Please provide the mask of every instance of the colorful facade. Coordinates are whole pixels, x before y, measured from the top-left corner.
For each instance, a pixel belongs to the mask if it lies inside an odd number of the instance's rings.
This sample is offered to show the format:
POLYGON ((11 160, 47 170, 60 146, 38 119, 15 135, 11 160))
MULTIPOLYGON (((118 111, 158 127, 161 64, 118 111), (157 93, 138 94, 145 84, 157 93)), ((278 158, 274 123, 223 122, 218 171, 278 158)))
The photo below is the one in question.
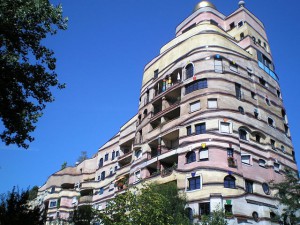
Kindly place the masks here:
POLYGON ((94 156, 73 167, 66 168, 51 175, 40 189, 36 202, 46 209, 49 224, 58 219, 67 221, 75 208, 83 204, 90 204, 98 210, 103 209, 107 201, 125 190, 129 185, 136 185, 143 181, 163 183, 176 181, 179 190, 186 193, 191 220, 198 222, 203 214, 207 214, 218 207, 224 208, 229 224, 278 224, 272 220, 275 214, 283 209, 274 198, 275 191, 268 186, 271 180, 279 181, 283 179, 283 170, 287 167, 297 171, 294 151, 290 136, 288 122, 281 95, 278 76, 275 71, 270 48, 264 26, 261 21, 245 8, 244 2, 240 1, 238 9, 228 16, 221 14, 212 3, 203 0, 195 8, 192 14, 177 26, 175 38, 161 48, 160 54, 146 65, 144 71, 138 113, 125 124, 116 135, 100 148, 94 156))

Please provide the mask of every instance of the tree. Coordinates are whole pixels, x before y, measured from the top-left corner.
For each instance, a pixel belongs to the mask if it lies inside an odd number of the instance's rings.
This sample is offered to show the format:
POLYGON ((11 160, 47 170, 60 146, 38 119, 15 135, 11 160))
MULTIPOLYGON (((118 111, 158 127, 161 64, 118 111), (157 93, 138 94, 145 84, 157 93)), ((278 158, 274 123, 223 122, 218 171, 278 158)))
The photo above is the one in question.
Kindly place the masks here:
POLYGON ((74 223, 74 225, 90 225, 91 221, 95 218, 94 217, 95 214, 93 209, 92 206, 88 205, 82 205, 84 206, 79 206, 74 212, 74 214, 72 220, 74 223))
POLYGON ((155 184, 145 185, 140 189, 134 188, 118 195, 110 201, 107 204, 106 208, 98 214, 98 219, 101 220, 104 225, 162 225, 160 224, 169 225, 186 225, 190 224, 189 220, 185 213, 185 208, 186 202, 185 197, 179 194, 178 192, 176 183, 169 183, 167 184, 159 185, 155 184))
POLYGON ((87 159, 88 159, 87 152, 85 151, 81 151, 81 155, 77 158, 77 162, 80 163, 87 159))
POLYGON ((42 42, 49 34, 54 35, 59 29, 64 30, 67 28, 67 18, 63 18, 61 5, 55 6, 50 4, 49 0, 1 0, 0 3, 0 117, 5 128, 1 134, 0 132, 0 137, 6 145, 15 144, 19 147, 28 148, 29 146, 28 142, 32 142, 35 139, 29 134, 35 130, 38 119, 41 115, 47 103, 55 101, 50 89, 53 87, 64 88, 64 85, 59 83, 55 72, 56 64, 56 59, 53 51, 44 46, 42 42))
POLYGON ((30 200, 30 201, 35 199, 37 196, 39 187, 38 186, 34 186, 33 188, 29 190, 28 196, 28 200, 30 200))
POLYGON ((219 208, 218 208, 212 212, 211 215, 207 216, 202 216, 201 219, 201 225, 227 225, 228 223, 226 219, 226 218, 225 214, 223 210, 219 208))
POLYGON ((3 194, 0 200, 0 224, 11 225, 43 225, 45 221, 45 217, 43 217, 39 207, 32 208, 31 210, 28 204, 29 196, 29 191, 21 191, 21 192, 14 187, 11 192, 7 194, 3 194))
POLYGON ((280 203, 286 207, 283 209, 283 213, 278 216, 286 223, 287 218, 290 222, 290 224, 296 224, 300 222, 299 209, 300 211, 300 180, 298 174, 293 171, 289 169, 285 169, 285 174, 284 179, 282 182, 276 183, 272 180, 272 187, 276 189, 277 189, 276 197, 280 203), (298 212, 298 217, 297 214, 297 210, 298 212))
POLYGON ((61 166, 61 170, 65 169, 67 166, 67 162, 65 161, 61 166))

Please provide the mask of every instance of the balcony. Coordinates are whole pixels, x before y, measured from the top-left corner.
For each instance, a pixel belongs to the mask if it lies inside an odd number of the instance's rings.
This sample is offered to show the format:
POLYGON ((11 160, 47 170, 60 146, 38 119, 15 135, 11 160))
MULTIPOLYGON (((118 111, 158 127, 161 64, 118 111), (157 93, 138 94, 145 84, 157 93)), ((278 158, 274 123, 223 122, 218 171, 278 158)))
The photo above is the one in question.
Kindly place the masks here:
POLYGON ((93 196, 83 196, 79 197, 78 203, 80 204, 85 203, 91 203, 93 198, 93 196))
POLYGON ((258 66, 262 69, 268 74, 275 80, 278 82, 279 82, 279 79, 275 72, 274 72, 269 68, 262 63, 263 62, 258 61, 258 66))

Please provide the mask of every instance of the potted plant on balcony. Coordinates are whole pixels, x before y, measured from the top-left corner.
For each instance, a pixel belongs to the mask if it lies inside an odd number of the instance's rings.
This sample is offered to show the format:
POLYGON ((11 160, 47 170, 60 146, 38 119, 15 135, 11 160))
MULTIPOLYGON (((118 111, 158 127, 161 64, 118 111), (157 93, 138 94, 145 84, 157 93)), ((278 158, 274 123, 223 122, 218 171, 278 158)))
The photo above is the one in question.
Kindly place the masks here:
POLYGON ((228 159, 228 166, 231 167, 236 167, 235 159, 232 157, 228 157, 227 161, 228 159))

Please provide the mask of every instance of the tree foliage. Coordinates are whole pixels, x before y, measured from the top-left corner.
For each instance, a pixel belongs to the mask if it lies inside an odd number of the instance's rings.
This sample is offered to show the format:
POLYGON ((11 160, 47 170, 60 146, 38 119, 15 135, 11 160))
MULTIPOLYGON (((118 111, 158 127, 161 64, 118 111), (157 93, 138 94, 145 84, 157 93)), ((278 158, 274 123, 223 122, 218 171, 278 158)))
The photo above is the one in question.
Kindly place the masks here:
POLYGON ((285 177, 283 181, 278 183, 272 182, 272 187, 278 190, 276 196, 280 204, 284 205, 286 207, 283 209, 283 213, 280 216, 282 221, 286 222, 287 217, 291 224, 296 224, 300 222, 300 217, 296 215, 298 214, 296 212, 300 210, 300 180, 298 174, 291 170, 287 169, 285 171, 285 177))
POLYGON ((207 216, 202 216, 201 219, 201 225, 227 225, 228 223, 226 219, 226 218, 225 214, 223 210, 219 208, 218 208, 212 212, 211 215, 207 216))
POLYGON ((28 195, 28 200, 32 200, 36 198, 37 196, 39 187, 37 186, 35 186, 29 190, 28 195))
POLYGON ((11 192, 2 195, 0 201, 0 224, 7 225, 43 225, 45 221, 45 217, 43 217, 41 212, 38 207, 31 209, 28 204, 29 196, 29 191, 21 191, 21 192, 14 187, 11 192))
POLYGON ((79 206, 74 212, 74 214, 72 220, 74 224, 75 225, 90 225, 91 222, 94 218, 95 214, 93 209, 92 206, 88 205, 82 205, 84 206, 79 206))
POLYGON ((66 30, 67 19, 62 17, 62 6, 52 6, 48 0, 1 0, 0 3, 0 117, 5 128, 0 134, 0 138, 8 145, 15 144, 20 147, 29 148, 28 142, 32 142, 35 139, 29 134, 35 130, 35 124, 40 116, 47 103, 54 101, 51 91, 51 87, 63 88, 65 86, 58 82, 57 75, 54 71, 56 67, 56 59, 53 51, 46 47, 42 42, 49 34, 54 35, 59 29, 66 30))
POLYGON ((61 170, 65 169, 67 166, 67 162, 65 161, 61 166, 61 170))
POLYGON ((116 197, 107 203, 107 208, 97 215, 104 225, 162 225, 160 224, 169 225, 186 225, 190 224, 188 217, 186 215, 184 210, 186 203, 184 196, 180 195, 178 192, 176 183, 169 183, 161 185, 154 184, 148 185, 144 185, 142 189, 138 189, 134 188, 116 196, 116 197))
POLYGON ((88 159, 87 151, 81 151, 81 153, 79 157, 77 158, 77 162, 80 163, 87 159, 88 159))

